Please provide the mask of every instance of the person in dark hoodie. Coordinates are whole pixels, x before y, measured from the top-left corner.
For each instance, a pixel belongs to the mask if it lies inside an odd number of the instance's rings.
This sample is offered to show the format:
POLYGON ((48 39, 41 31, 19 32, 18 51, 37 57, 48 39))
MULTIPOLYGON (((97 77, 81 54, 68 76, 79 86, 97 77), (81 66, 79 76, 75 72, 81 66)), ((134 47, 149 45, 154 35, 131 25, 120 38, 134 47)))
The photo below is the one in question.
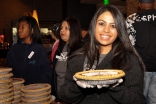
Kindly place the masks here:
POLYGON ((130 38, 132 43, 139 54, 143 60, 144 63, 146 68, 145 77, 145 83, 144 94, 146 98, 147 104, 156 104, 156 11, 154 8, 154 6, 155 0, 139 0, 139 5, 138 5, 140 10, 136 13, 132 14, 126 18, 128 19, 126 20, 129 33, 129 38, 130 38))
POLYGON ((17 43, 12 46, 7 55, 6 62, 6 66, 12 68, 13 76, 15 78, 23 78, 25 81, 25 85, 37 83, 46 83, 51 84, 52 70, 50 63, 48 60, 47 52, 46 51, 42 44, 42 38, 40 32, 40 30, 35 18, 34 18, 30 16, 23 16, 18 20, 17 29, 17 35, 18 39, 17 43))
POLYGON ((56 99, 59 104, 61 101, 61 99, 59 97, 60 86, 64 83, 64 78, 67 68, 67 59, 71 54, 77 50, 83 45, 81 33, 81 27, 80 23, 78 19, 74 17, 66 17, 68 18, 64 19, 60 25, 59 34, 59 40, 54 43, 51 56, 53 70, 52 87, 52 94, 56 96, 56 99))

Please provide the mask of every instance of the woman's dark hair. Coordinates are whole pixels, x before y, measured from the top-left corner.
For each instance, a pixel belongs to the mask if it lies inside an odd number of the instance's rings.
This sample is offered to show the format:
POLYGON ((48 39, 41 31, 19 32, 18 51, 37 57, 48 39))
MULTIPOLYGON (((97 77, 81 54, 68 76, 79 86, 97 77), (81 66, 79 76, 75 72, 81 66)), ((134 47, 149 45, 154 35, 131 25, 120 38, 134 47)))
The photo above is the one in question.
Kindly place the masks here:
POLYGON ((126 56, 130 53, 133 53, 138 57, 142 68, 144 69, 144 66, 142 61, 138 54, 132 45, 128 36, 127 28, 126 26, 125 19, 123 15, 118 8, 112 5, 107 5, 100 7, 95 14, 90 24, 88 34, 89 32, 90 38, 89 43, 82 49, 84 53, 85 55, 86 53, 88 60, 88 64, 90 65, 90 69, 91 68, 93 64, 95 59, 99 60, 99 56, 100 52, 99 53, 100 45, 97 41, 95 37, 95 30, 98 17, 103 13, 107 11, 111 13, 114 19, 115 24, 118 35, 117 39, 114 42, 112 46, 112 60, 111 58, 112 67, 115 68, 128 67, 130 66, 126 66, 127 64, 127 60, 128 60, 126 56))
MULTIPOLYGON (((69 17, 67 18, 61 22, 66 21, 70 28, 69 31, 70 31, 70 35, 68 45, 68 55, 72 54, 74 52, 81 47, 82 44, 81 43, 82 36, 81 35, 81 27, 80 23, 78 19, 74 17, 69 17)), ((63 43, 65 43, 60 37, 60 44, 63 43)))
MULTIPOLYGON (((18 21, 17 26, 17 30, 18 28, 18 24, 23 21, 25 21, 29 24, 30 34, 30 39, 35 43, 42 44, 42 36, 41 36, 39 27, 37 23, 36 19, 31 16, 22 16, 18 21), (33 34, 31 30, 33 29, 33 34)), ((20 42, 21 39, 18 37, 18 41, 16 42, 20 42)), ((18 35, 18 30, 17 32, 18 35)))

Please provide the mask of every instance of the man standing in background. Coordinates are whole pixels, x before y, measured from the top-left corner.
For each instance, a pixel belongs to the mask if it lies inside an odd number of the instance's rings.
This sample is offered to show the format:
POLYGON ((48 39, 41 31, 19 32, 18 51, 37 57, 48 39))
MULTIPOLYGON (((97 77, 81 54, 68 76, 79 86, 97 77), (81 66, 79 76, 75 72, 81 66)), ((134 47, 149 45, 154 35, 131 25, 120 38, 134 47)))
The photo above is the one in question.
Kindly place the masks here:
POLYGON ((147 104, 156 104, 156 11, 154 8, 154 6, 155 0, 139 0, 139 8, 140 10, 138 12, 131 15, 127 17, 127 25, 129 33, 129 37, 131 41, 135 48, 142 58, 146 67, 145 77, 145 81, 144 94, 146 98, 147 104))

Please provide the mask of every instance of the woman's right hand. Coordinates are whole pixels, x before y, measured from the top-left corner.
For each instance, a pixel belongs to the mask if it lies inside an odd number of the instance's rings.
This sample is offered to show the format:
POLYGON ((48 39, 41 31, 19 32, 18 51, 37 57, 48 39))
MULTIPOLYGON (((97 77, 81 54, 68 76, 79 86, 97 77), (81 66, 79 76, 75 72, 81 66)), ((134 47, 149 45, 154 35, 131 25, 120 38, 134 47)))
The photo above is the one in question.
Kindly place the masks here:
POLYGON ((124 81, 123 80, 122 78, 109 80, 104 81, 103 84, 99 84, 95 85, 87 83, 83 80, 80 80, 76 78, 73 76, 73 79, 76 81, 77 85, 83 88, 92 88, 97 87, 99 89, 104 88, 102 87, 108 88, 106 87, 113 88, 117 86, 124 81), (113 84, 109 84, 112 83, 113 82, 113 84))

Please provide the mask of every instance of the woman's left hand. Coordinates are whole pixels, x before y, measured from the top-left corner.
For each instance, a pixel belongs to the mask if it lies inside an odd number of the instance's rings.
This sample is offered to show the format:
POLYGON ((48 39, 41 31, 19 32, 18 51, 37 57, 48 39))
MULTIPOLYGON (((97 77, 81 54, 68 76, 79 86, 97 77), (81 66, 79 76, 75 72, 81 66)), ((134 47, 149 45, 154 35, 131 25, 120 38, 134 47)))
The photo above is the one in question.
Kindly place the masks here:
POLYGON ((76 81, 77 85, 83 88, 91 88, 98 87, 96 88, 101 89, 103 87, 108 87, 113 88, 117 86, 124 81, 123 80, 122 78, 109 80, 103 81, 103 84, 96 84, 86 83, 86 81, 77 79, 78 78, 73 77, 74 80, 76 81), (111 84, 112 83, 114 84, 111 84))

